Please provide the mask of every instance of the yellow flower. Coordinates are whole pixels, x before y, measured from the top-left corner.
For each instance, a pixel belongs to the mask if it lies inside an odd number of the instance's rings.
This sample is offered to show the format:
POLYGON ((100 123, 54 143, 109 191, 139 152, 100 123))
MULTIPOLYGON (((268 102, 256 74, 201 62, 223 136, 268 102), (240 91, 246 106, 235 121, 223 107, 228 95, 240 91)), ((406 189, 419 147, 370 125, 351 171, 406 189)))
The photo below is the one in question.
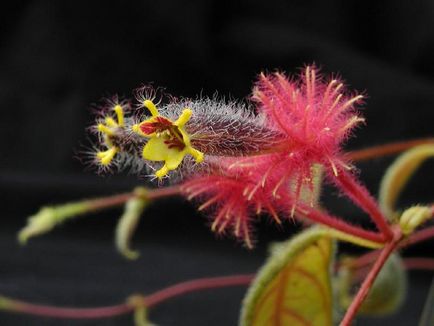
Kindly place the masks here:
POLYGON ((99 132, 101 132, 104 136, 104 142, 108 150, 96 152, 96 156, 98 160, 101 165, 105 166, 109 165, 115 156, 119 151, 118 147, 114 146, 111 140, 115 133, 115 129, 120 127, 124 127, 124 113, 123 109, 121 105, 118 104, 114 106, 113 111, 115 110, 117 122, 111 117, 106 117, 104 123, 99 123, 97 127, 99 132))
POLYGON ((159 178, 161 178, 168 174, 169 171, 174 170, 180 165, 185 156, 191 154, 197 163, 203 162, 204 154, 191 146, 190 137, 184 127, 191 117, 192 113, 191 109, 185 108, 177 120, 174 122, 167 118, 160 115, 154 103, 150 100, 145 100, 142 105, 150 111, 152 117, 140 123, 133 126, 133 131, 145 137, 150 138, 143 150, 142 155, 144 159, 152 161, 160 161, 164 162, 163 167, 154 174, 159 178))

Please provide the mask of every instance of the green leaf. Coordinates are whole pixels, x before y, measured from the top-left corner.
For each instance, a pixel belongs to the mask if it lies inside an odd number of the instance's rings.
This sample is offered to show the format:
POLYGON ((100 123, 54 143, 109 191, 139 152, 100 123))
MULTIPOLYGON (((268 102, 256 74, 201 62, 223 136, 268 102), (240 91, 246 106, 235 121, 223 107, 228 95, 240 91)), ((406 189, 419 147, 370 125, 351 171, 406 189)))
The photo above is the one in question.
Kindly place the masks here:
MULTIPOLYGON (((404 301, 407 289, 407 275, 401 259, 398 254, 392 254, 389 258, 377 277, 367 297, 359 309, 359 314, 369 316, 379 316, 391 314, 397 311, 404 301)), ((342 263, 336 284, 338 301, 342 309, 346 309, 352 302, 354 293, 360 281, 360 275, 346 267, 342 263)), ((347 261, 352 258, 346 258, 347 261)))
POLYGON ((240 325, 244 326, 259 325, 310 325, 327 326, 333 323, 331 276, 331 268, 335 251, 334 241, 327 236, 324 229, 317 227, 313 227, 297 235, 284 243, 273 246, 270 257, 258 273, 256 278, 250 287, 243 302, 240 320, 240 325))

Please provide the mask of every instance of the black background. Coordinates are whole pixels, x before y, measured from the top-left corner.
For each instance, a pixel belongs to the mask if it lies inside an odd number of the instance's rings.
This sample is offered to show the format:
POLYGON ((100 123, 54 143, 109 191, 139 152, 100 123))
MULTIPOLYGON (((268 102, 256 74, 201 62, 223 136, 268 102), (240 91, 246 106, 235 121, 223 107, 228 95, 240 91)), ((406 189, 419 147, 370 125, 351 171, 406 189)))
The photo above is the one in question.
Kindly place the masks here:
MULTIPOLYGON (((289 222, 284 230, 278 230, 267 222, 261 222, 257 228, 258 249, 249 252, 231 239, 217 239, 209 230, 205 219, 194 211, 193 207, 180 199, 168 199, 153 205, 143 218, 133 244, 141 250, 139 261, 128 262, 117 254, 112 243, 113 229, 121 210, 115 210, 76 220, 20 248, 16 241, 16 232, 40 206, 125 191, 146 181, 125 175, 102 178, 85 169, 74 154, 86 140, 85 128, 91 124, 89 105, 104 95, 116 93, 127 95, 140 84, 152 82, 177 96, 212 95, 217 89, 221 95, 242 99, 248 96, 254 79, 259 72, 277 69, 293 73, 305 64, 314 62, 322 67, 324 73, 337 72, 355 89, 369 93, 364 114, 368 122, 346 146, 351 149, 398 140, 432 135, 434 92, 434 4, 430 1, 285 1, 269 0, 260 2, 240 1, 144 1, 88 2, 34 1, 3 4, 0 13, 0 188, 1 195, 0 260, 0 293, 33 302, 77 306, 107 305, 120 302, 131 293, 147 293, 178 281, 199 277, 255 272, 264 260, 268 241, 287 238, 294 229, 289 222)), ((151 311, 151 320, 161 325, 235 325, 244 288, 232 288, 187 295, 161 305, 151 311)), ((386 321, 398 325, 417 324, 431 276, 427 273, 411 272, 410 297, 398 316, 378 320, 362 319, 359 325, 380 325, 386 321)), ((64 321, 0 313, 0 325, 126 325, 132 322, 130 317, 96 321, 64 321)), ((402 205, 433 200, 430 191, 434 178, 427 163, 403 195, 402 205)), ((390 162, 389 158, 360 164, 361 177, 375 195, 383 171, 390 162)), ((332 211, 358 219, 362 214, 328 188, 324 201, 332 211)), ((431 255, 433 242, 406 251, 405 255, 431 255)))

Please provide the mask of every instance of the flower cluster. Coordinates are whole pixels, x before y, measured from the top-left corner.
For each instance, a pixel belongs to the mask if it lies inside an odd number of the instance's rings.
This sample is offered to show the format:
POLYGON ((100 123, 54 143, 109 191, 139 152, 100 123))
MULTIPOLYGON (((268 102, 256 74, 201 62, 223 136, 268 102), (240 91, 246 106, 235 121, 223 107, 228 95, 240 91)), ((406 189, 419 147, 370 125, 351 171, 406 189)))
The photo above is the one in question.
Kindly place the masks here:
POLYGON ((242 239, 248 247, 252 246, 250 227, 253 216, 263 213, 270 215, 276 223, 280 224, 282 218, 310 214, 306 209, 314 206, 316 200, 314 188, 319 171, 324 171, 327 180, 332 181, 362 208, 371 215, 383 218, 374 201, 363 186, 353 177, 350 164, 341 149, 342 143, 350 136, 353 129, 364 121, 355 108, 362 100, 362 96, 348 93, 342 82, 336 79, 325 80, 314 66, 307 66, 298 77, 291 79, 280 73, 267 75, 261 74, 254 88, 249 106, 234 102, 226 103, 215 98, 172 100, 165 104, 155 100, 157 94, 151 88, 143 87, 136 91, 137 109, 130 117, 124 117, 124 110, 121 103, 116 102, 106 116, 96 125, 106 150, 98 152, 95 157, 100 165, 134 166, 136 170, 152 172, 157 178, 176 175, 185 179, 182 185, 183 192, 188 198, 197 200, 200 204, 199 210, 210 210, 212 218, 211 229, 219 234, 231 229, 236 237, 242 239))

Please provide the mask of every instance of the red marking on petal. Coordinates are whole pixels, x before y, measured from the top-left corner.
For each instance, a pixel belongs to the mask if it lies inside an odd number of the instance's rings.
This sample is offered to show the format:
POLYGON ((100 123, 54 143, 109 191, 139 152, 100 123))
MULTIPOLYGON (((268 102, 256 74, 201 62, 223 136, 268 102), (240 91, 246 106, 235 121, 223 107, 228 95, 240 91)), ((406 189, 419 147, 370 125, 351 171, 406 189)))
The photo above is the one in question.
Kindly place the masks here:
POLYGON ((151 134, 155 132, 156 132, 156 128, 154 123, 150 122, 144 122, 146 123, 141 123, 139 127, 142 132, 147 135, 151 134))
POLYGON ((169 129, 173 127, 173 123, 168 119, 160 116, 158 116, 152 119, 153 121, 146 122, 140 123, 139 127, 142 132, 147 135, 157 132, 162 132, 169 129))
POLYGON ((185 146, 184 142, 179 139, 175 137, 171 137, 171 138, 164 141, 165 144, 169 146, 168 147, 169 149, 176 148, 181 151, 182 150, 186 147, 185 146))

